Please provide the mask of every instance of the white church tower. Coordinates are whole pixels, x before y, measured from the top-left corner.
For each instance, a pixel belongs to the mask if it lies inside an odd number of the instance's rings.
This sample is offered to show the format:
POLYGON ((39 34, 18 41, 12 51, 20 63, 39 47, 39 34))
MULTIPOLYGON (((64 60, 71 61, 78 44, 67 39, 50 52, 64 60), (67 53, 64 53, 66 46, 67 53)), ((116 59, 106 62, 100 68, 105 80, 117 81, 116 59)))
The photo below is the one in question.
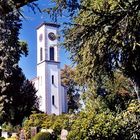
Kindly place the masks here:
POLYGON ((60 71, 59 52, 58 43, 58 31, 59 25, 52 23, 42 23, 41 25, 37 27, 37 78, 31 81, 33 81, 35 86, 37 90, 37 94, 39 98, 40 104, 40 110, 48 114, 54 114, 58 115, 63 113, 61 112, 67 112, 66 97, 65 87, 61 86, 60 71))

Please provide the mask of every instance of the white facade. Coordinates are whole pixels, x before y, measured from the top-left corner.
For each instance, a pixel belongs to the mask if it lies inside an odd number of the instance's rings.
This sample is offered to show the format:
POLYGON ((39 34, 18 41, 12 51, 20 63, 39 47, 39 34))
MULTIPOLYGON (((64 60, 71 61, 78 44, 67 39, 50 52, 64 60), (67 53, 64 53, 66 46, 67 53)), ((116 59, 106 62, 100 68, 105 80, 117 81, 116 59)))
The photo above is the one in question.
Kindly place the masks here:
POLYGON ((51 23, 42 23, 37 29, 37 78, 33 79, 32 81, 37 91, 37 94, 39 98, 40 104, 40 110, 48 114, 54 114, 58 115, 64 113, 62 112, 67 112, 67 108, 66 93, 65 89, 62 85, 61 87, 60 68, 59 56, 58 39, 58 31, 59 25, 51 23))

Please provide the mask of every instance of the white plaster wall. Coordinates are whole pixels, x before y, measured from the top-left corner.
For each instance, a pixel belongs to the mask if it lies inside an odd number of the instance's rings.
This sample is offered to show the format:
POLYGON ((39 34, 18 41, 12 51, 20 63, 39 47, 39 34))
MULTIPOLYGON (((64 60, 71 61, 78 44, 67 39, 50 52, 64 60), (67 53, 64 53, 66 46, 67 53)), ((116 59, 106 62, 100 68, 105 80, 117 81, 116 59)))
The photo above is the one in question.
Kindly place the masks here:
POLYGON ((61 86, 61 94, 62 102, 61 100, 62 106, 62 113, 66 113, 68 108, 67 107, 67 91, 65 87, 63 86, 61 86))
POLYGON ((47 104, 46 99, 47 101, 46 97, 47 99, 47 89, 46 84, 47 86, 46 79, 46 63, 43 61, 45 61, 47 56, 46 51, 46 40, 45 27, 46 29, 45 25, 42 25, 41 27, 37 29, 37 69, 38 85, 38 90, 37 94, 39 98, 39 109, 44 112, 47 113, 47 104), (40 59, 40 48, 42 48, 42 62, 40 59), (39 40, 39 38, 42 33, 42 41, 39 40))
POLYGON ((31 80, 31 81, 35 88, 37 92, 36 93, 36 94, 39 98, 38 92, 39 86, 38 84, 40 84, 38 82, 38 78, 37 77, 31 80))
POLYGON ((31 81, 37 91, 38 89, 38 78, 37 77, 31 80, 31 81))
POLYGON ((33 83, 36 90, 37 91, 36 94, 38 98, 39 102, 39 108, 41 111, 45 111, 45 109, 43 109, 43 102, 42 101, 43 95, 41 94, 42 92, 40 88, 41 88, 41 80, 42 82, 41 77, 40 75, 39 77, 32 81, 32 83, 33 83))
POLYGON ((39 103, 40 106, 40 110, 46 113, 47 113, 46 106, 47 94, 46 79, 46 68, 45 70, 46 64, 44 63, 42 63, 37 66, 37 70, 38 84, 38 93, 37 94, 40 99, 39 98, 40 104, 39 103))
POLYGON ((50 114, 54 113, 54 114, 58 115, 62 113, 61 100, 61 93, 60 95, 61 91, 60 78, 60 72, 59 74, 60 68, 60 63, 54 63, 52 64, 51 62, 47 62, 47 82, 48 88, 47 86, 48 95, 47 102, 49 103, 48 108, 51 108, 50 112, 51 110, 50 114), (52 98, 53 94, 55 98, 55 105, 52 104, 52 98), (52 84, 52 75, 54 75, 54 84, 52 84))
POLYGON ((41 61, 40 60, 40 50, 41 46, 43 50, 43 56, 42 54, 43 57, 42 61, 46 60, 47 55, 46 50, 47 46, 46 48, 46 42, 45 37, 46 39, 45 29, 45 25, 41 26, 37 31, 37 63, 38 65, 41 61), (41 33, 43 37, 41 42, 39 39, 39 37, 41 33))

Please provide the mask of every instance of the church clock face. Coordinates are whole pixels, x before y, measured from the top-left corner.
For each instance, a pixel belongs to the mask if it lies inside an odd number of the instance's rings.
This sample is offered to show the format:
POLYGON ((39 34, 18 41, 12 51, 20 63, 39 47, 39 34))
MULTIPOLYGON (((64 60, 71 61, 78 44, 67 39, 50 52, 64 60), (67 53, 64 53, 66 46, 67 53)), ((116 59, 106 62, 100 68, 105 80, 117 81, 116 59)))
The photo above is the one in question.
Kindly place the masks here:
POLYGON ((48 35, 48 38, 52 41, 54 41, 56 38, 55 34, 52 32, 51 31, 48 35))
POLYGON ((41 33, 39 36, 39 41, 42 41, 43 37, 43 35, 41 33))

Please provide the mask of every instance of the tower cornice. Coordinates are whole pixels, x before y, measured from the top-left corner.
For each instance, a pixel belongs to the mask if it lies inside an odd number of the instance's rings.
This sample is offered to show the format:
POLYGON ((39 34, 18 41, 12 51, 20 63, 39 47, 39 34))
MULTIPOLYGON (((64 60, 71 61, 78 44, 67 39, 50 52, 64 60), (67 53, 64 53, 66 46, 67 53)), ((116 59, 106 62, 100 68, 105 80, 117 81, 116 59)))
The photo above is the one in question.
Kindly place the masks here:
POLYGON ((60 62, 56 61, 45 60, 41 62, 36 65, 39 65, 45 62, 50 63, 55 63, 60 64, 60 62))
POLYGON ((39 26, 38 25, 36 29, 38 30, 40 27, 44 25, 54 27, 59 28, 60 26, 60 25, 56 23, 45 22, 41 23, 39 26))

